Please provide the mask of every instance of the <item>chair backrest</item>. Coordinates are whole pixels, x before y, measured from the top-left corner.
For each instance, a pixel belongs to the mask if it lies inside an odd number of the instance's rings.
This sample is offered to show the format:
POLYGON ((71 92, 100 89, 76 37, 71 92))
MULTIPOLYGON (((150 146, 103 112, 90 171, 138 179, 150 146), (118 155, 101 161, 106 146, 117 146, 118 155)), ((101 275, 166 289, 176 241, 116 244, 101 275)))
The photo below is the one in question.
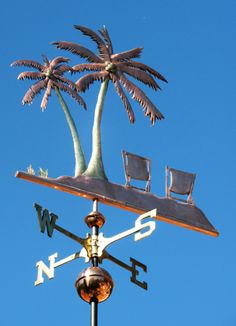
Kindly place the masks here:
POLYGON ((190 204, 194 204, 192 197, 193 185, 197 174, 189 173, 171 168, 167 166, 166 169, 166 196, 169 198, 173 198, 190 204), (187 195, 187 199, 177 198, 172 196, 171 193, 173 193, 181 195, 187 195))
POLYGON ((122 152, 124 165, 126 182, 126 186, 135 188, 147 191, 148 193, 150 190, 150 171, 151 167, 150 160, 146 158, 127 152, 123 150, 122 152), (130 184, 131 180, 132 179, 143 181, 146 181, 146 184, 145 189, 134 186, 130 184))

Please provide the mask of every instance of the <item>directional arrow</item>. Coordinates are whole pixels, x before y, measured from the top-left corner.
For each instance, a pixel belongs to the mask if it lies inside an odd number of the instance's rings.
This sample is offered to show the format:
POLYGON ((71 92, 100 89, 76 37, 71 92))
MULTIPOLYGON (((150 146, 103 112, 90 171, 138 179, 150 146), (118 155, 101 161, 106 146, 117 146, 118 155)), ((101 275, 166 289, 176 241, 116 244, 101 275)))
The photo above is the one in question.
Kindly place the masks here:
POLYGON ((46 228, 49 237, 52 237, 54 229, 58 230, 58 231, 79 243, 83 246, 82 250, 63 259, 56 261, 58 254, 56 253, 48 257, 49 265, 48 267, 42 260, 36 263, 37 271, 37 278, 35 282, 35 286, 44 283, 43 273, 50 279, 54 278, 54 272, 55 268, 81 257, 85 259, 87 263, 95 253, 101 264, 103 259, 108 259, 126 269, 132 272, 131 281, 141 287, 147 290, 147 283, 137 280, 137 276, 139 272, 136 267, 140 267, 145 272, 147 271, 147 267, 135 259, 131 258, 132 266, 128 265, 107 253, 106 248, 113 243, 133 234, 135 235, 135 242, 149 236, 155 229, 156 223, 153 221, 149 221, 142 224, 142 221, 148 218, 152 218, 156 216, 156 209, 150 211, 141 215, 136 219, 134 227, 108 238, 104 237, 103 232, 98 235, 88 234, 86 239, 83 239, 56 224, 56 220, 58 220, 58 216, 53 213, 48 211, 48 209, 43 209, 41 205, 35 203, 34 206, 36 210, 41 233, 44 233, 46 228), (147 230, 144 232, 140 232, 145 229, 147 230))

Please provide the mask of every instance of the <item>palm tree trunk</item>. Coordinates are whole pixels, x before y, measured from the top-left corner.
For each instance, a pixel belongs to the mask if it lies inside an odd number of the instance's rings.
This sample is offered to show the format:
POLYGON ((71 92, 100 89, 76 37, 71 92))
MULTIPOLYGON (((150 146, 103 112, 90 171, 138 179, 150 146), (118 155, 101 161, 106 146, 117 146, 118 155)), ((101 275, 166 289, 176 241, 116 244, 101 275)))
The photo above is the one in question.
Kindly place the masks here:
POLYGON ((87 169, 84 173, 83 175, 107 180, 107 178, 104 169, 102 157, 101 134, 101 121, 104 103, 105 96, 107 91, 109 79, 106 79, 102 82, 98 97, 94 115, 94 121, 92 133, 92 153, 89 164, 87 169))
POLYGON ((69 126, 73 141, 75 158, 75 177, 80 175, 84 172, 86 168, 86 164, 84 155, 80 141, 78 134, 78 132, 73 119, 69 111, 68 107, 61 94, 58 88, 56 86, 54 89, 56 94, 58 97, 62 108, 69 126))

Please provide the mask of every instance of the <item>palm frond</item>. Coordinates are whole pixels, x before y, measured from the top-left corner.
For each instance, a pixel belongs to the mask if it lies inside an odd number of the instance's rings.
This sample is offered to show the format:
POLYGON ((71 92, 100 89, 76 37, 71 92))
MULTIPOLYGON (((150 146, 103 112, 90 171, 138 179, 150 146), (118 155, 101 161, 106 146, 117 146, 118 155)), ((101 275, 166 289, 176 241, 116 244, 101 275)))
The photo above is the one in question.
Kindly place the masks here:
POLYGON ((106 43, 107 48, 110 56, 111 55, 112 55, 113 52, 113 48, 112 43, 107 30, 105 26, 104 25, 100 31, 99 29, 99 31, 103 37, 106 43))
POLYGON ((57 87, 61 90, 68 93, 71 96, 81 105, 85 108, 83 109, 87 109, 87 108, 86 104, 82 98, 82 97, 79 96, 77 92, 70 87, 66 85, 63 84, 63 83, 55 81, 53 81, 53 87, 57 87))
POLYGON ((61 56, 54 58, 50 63, 50 67, 51 69, 55 68, 58 64, 66 62, 69 62, 70 60, 70 59, 63 57, 59 57, 61 56))
POLYGON ((134 113, 131 106, 129 101, 123 90, 117 77, 113 74, 111 74, 111 78, 115 88, 122 101, 127 112, 129 117, 130 122, 133 123, 135 122, 135 118, 134 113))
POLYGON ((142 90, 138 88, 135 84, 130 81, 121 73, 119 73, 119 79, 120 81, 126 89, 132 96, 143 108, 146 116, 150 116, 150 119, 153 125, 155 123, 156 119, 160 120, 164 118, 162 114, 156 107, 149 99, 142 90))
POLYGON ((23 105, 27 103, 30 104, 31 104, 35 96, 40 93, 41 90, 47 87, 48 79, 46 78, 47 79, 41 80, 32 85, 29 89, 24 96, 22 100, 22 103, 23 105))
POLYGON ((86 70, 91 71, 96 71, 103 70, 105 68, 105 64, 103 63, 86 63, 84 64, 79 64, 72 67, 73 71, 76 72, 82 72, 86 70))
POLYGON ((29 60, 18 60, 14 61, 11 65, 11 67, 16 66, 23 66, 32 67, 37 69, 42 72, 43 71, 45 67, 38 62, 37 61, 29 60))
POLYGON ((46 109, 47 104, 49 96, 51 96, 51 89, 53 85, 51 80, 49 80, 47 84, 47 87, 40 105, 43 111, 46 109))
POLYGON ((35 72, 25 71, 27 72, 23 72, 16 78, 19 80, 29 79, 31 80, 40 79, 44 77, 44 74, 39 72, 35 72))
POLYGON ((103 71, 101 72, 97 72, 89 74, 86 75, 80 78, 76 83, 77 86, 79 91, 84 92, 87 90, 92 83, 98 80, 105 80, 105 78, 108 78, 109 74, 107 71, 103 71))
POLYGON ((127 64, 128 65, 132 67, 137 68, 144 71, 148 71, 151 74, 157 78, 167 83, 169 82, 165 79, 165 77, 155 70, 147 65, 144 64, 140 62, 130 61, 128 61, 127 64))
POLYGON ((77 90, 77 85, 72 81, 68 79, 63 76, 56 74, 54 74, 54 78, 55 78, 60 81, 70 86, 72 89, 77 90))
POLYGON ((47 57, 47 56, 43 54, 41 55, 43 59, 43 61, 44 61, 46 66, 49 67, 50 63, 50 62, 47 57))
POLYGON ((100 56, 106 61, 109 60, 109 53, 107 48, 104 42, 97 33, 90 29, 86 27, 79 25, 74 25, 75 28, 81 31, 84 35, 88 36, 97 44, 100 56))
POLYGON ((69 71, 72 72, 72 67, 71 67, 67 65, 62 64, 58 66, 57 65, 56 69, 53 70, 53 74, 55 73, 60 75, 64 73, 65 72, 69 71))
POLYGON ((98 63, 102 63, 103 61, 103 60, 93 53, 93 52, 86 48, 78 44, 70 42, 62 41, 58 42, 54 42, 51 44, 56 45, 57 48, 67 50, 73 53, 78 55, 83 58, 85 58, 90 62, 98 63))
POLYGON ((129 60, 133 58, 137 58, 140 57, 141 53, 143 49, 142 47, 138 47, 140 48, 135 48, 127 51, 116 54, 111 55, 112 62, 113 61, 125 61, 129 60))
POLYGON ((127 66, 127 64, 125 63, 118 63, 117 66, 121 72, 126 73, 134 78, 151 87, 155 90, 160 89, 161 89, 160 87, 153 78, 153 77, 144 71, 136 68, 127 66))

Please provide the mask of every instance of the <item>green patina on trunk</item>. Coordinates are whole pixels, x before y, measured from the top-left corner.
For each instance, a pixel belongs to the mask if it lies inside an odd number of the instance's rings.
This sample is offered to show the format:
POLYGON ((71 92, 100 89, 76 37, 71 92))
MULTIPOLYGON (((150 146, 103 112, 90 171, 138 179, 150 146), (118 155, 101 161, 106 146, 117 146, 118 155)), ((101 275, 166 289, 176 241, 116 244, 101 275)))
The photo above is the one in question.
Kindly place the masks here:
POLYGON ((56 93, 58 97, 64 113, 68 124, 69 126, 73 141, 75 158, 75 176, 78 176, 82 174, 86 169, 86 164, 84 155, 80 141, 78 134, 78 132, 73 119, 69 111, 68 107, 61 94, 58 88, 54 86, 55 93, 56 93))
POLYGON ((104 169, 102 158, 101 134, 101 121, 104 103, 105 98, 108 86, 109 79, 106 79, 102 82, 98 97, 94 115, 94 121, 92 135, 92 153, 89 164, 87 169, 84 173, 83 175, 107 180, 107 178, 104 169))

